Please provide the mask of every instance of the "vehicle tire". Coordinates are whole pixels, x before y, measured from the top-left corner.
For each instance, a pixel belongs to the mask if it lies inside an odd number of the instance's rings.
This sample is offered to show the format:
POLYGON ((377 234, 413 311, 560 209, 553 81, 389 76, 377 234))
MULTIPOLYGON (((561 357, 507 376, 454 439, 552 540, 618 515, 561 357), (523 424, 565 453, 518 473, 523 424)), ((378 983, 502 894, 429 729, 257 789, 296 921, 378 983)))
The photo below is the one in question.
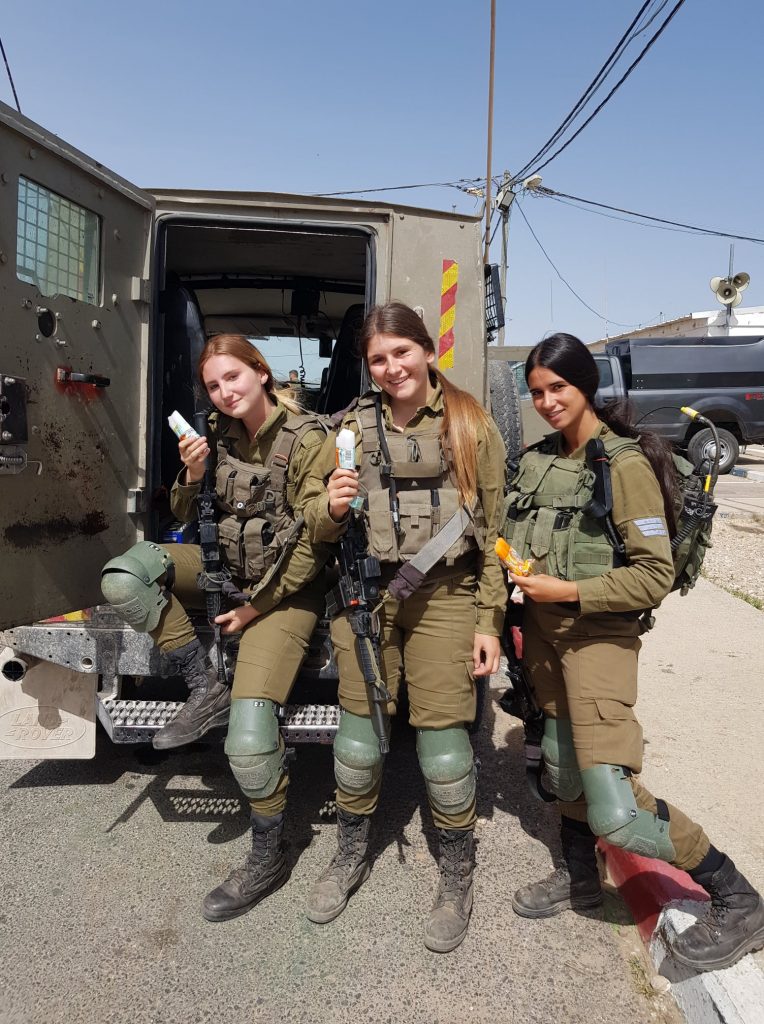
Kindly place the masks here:
MULTIPOLYGON (((715 444, 712 432, 709 428, 704 428, 691 437, 687 447, 688 456, 695 465, 699 465, 703 460, 712 461, 715 454, 715 444)), ((735 464, 739 455, 739 443, 736 437, 729 431, 723 428, 717 428, 721 449, 719 469, 719 474, 726 474, 730 472, 735 464)))
POLYGON ((520 403, 514 371, 508 362, 495 360, 488 360, 488 375, 492 416, 504 441, 507 452, 507 462, 516 463, 519 458, 523 445, 520 403))

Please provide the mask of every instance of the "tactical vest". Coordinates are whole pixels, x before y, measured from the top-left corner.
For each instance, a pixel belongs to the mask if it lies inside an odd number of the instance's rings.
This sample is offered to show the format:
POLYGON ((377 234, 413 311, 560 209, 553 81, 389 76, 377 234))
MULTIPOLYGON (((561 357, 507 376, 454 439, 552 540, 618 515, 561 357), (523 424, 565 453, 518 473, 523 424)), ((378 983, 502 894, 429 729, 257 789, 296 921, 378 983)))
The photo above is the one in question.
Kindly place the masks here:
MULTIPOLYGON (((381 412, 381 399, 373 394, 361 397, 354 412, 361 433, 360 494, 365 497, 364 508, 370 554, 385 564, 411 560, 457 512, 461 506, 455 481, 439 436, 440 420, 426 419, 414 432, 405 434, 387 430, 381 412), (380 430, 389 455, 389 462, 385 453, 380 430)), ((485 518, 480 502, 476 498, 468 527, 440 560, 449 565, 462 555, 484 548, 486 528, 485 518)))
POLYGON ((217 442, 216 493, 220 516, 218 525, 220 546, 232 574, 255 584, 255 592, 261 590, 273 576, 290 548, 296 543, 304 521, 294 513, 294 487, 288 480, 288 467, 292 453, 301 438, 308 432, 317 428, 327 432, 327 425, 321 418, 313 416, 296 416, 289 413, 279 432, 263 465, 254 465, 238 459, 230 453, 231 440, 222 436, 217 442))
MULTIPOLYGON (((518 472, 511 482, 505 505, 504 536, 521 558, 534 558, 536 570, 570 582, 599 576, 613 568, 615 552, 600 523, 587 512, 593 496, 595 475, 583 460, 567 458, 553 452, 555 434, 551 435, 523 454, 518 472)), ((615 436, 602 441, 610 461, 626 449, 641 451, 636 439, 615 436)))

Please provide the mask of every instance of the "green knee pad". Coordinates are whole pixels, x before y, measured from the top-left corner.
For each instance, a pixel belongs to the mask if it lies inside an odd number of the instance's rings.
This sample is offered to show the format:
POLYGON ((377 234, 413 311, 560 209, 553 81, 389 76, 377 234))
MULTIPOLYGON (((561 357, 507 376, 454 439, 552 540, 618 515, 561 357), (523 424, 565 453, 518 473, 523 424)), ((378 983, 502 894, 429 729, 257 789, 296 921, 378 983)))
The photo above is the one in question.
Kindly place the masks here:
POLYGON ((548 778, 550 790, 561 800, 568 802, 577 800, 583 789, 581 774, 578 767, 572 734, 572 726, 569 719, 557 719, 546 717, 541 747, 545 770, 548 778))
POLYGON ((234 699, 231 703, 229 728, 224 748, 233 774, 244 795, 251 800, 259 800, 269 797, 276 789, 284 773, 284 748, 279 729, 274 703, 266 699, 234 699))
POLYGON ((588 824, 594 833, 604 838, 611 844, 637 854, 670 862, 675 859, 676 853, 670 838, 668 821, 637 807, 629 776, 623 767, 603 764, 586 769, 581 773, 587 807, 588 824))
POLYGON ((361 796, 370 793, 374 788, 382 772, 383 760, 379 747, 379 743, 370 718, 356 715, 343 710, 333 748, 335 777, 338 787, 349 794, 361 796))
POLYGON ((475 798, 476 780, 473 752, 466 729, 462 725, 443 729, 417 729, 417 754, 431 804, 444 814, 455 814, 467 809, 475 798))
POLYGON ((123 554, 109 561, 102 570, 101 589, 105 598, 120 618, 139 632, 149 632, 157 626, 162 610, 168 602, 166 594, 157 581, 175 564, 166 549, 152 542, 144 541, 135 545, 123 554))

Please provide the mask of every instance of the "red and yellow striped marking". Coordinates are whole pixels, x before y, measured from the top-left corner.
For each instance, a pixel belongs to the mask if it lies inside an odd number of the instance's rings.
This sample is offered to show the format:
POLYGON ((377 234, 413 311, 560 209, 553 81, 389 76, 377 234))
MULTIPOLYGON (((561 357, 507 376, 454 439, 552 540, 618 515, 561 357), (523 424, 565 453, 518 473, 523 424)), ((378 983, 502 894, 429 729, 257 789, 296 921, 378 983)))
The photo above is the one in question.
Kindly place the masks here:
POLYGON ((442 370, 452 368, 454 364, 454 328, 457 290, 458 286, 458 263, 452 260, 444 259, 442 265, 441 310, 438 349, 438 368, 442 370))

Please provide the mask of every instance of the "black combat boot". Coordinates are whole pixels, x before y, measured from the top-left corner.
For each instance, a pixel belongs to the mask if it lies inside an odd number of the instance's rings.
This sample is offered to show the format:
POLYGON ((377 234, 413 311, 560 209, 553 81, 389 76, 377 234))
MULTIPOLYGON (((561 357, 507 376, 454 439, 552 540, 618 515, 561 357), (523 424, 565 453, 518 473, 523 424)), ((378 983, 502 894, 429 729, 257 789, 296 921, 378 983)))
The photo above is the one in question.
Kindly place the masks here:
POLYGON ((530 918, 542 918, 554 916, 567 909, 583 909, 595 907, 602 903, 603 896, 595 852, 597 838, 585 824, 564 818, 561 827, 561 839, 564 864, 544 879, 526 886, 516 892, 512 899, 512 907, 518 915, 530 918))
POLYGON ((466 936, 473 902, 474 842, 473 830, 438 829, 440 851, 439 858, 440 879, 435 901, 425 926, 424 943, 428 949, 438 952, 448 952, 456 948, 466 936))
POLYGON ((310 921, 322 924, 333 920, 345 909, 350 895, 358 889, 369 876, 368 843, 371 821, 371 815, 356 815, 337 807, 337 820, 338 849, 329 865, 314 885, 308 897, 306 915, 310 921))
POLYGON ((669 942, 670 951, 679 962, 698 971, 718 970, 731 966, 744 955, 764 947, 764 901, 726 855, 719 854, 722 864, 712 871, 696 870, 689 872, 692 878, 711 895, 710 905, 703 917, 669 942))
POLYGON ((225 921, 246 913, 268 895, 281 887, 289 877, 289 870, 282 845, 283 813, 269 817, 252 812, 252 850, 247 856, 243 867, 234 869, 225 881, 206 896, 202 905, 202 914, 205 919, 212 922, 225 921))
POLYGON ((166 655, 169 666, 169 674, 182 675, 189 690, 189 695, 182 709, 170 723, 154 735, 152 743, 155 749, 166 749, 178 747, 193 742, 214 727, 225 725, 228 721, 230 710, 230 691, 227 685, 218 681, 216 672, 208 663, 205 652, 199 640, 195 640, 166 655))

